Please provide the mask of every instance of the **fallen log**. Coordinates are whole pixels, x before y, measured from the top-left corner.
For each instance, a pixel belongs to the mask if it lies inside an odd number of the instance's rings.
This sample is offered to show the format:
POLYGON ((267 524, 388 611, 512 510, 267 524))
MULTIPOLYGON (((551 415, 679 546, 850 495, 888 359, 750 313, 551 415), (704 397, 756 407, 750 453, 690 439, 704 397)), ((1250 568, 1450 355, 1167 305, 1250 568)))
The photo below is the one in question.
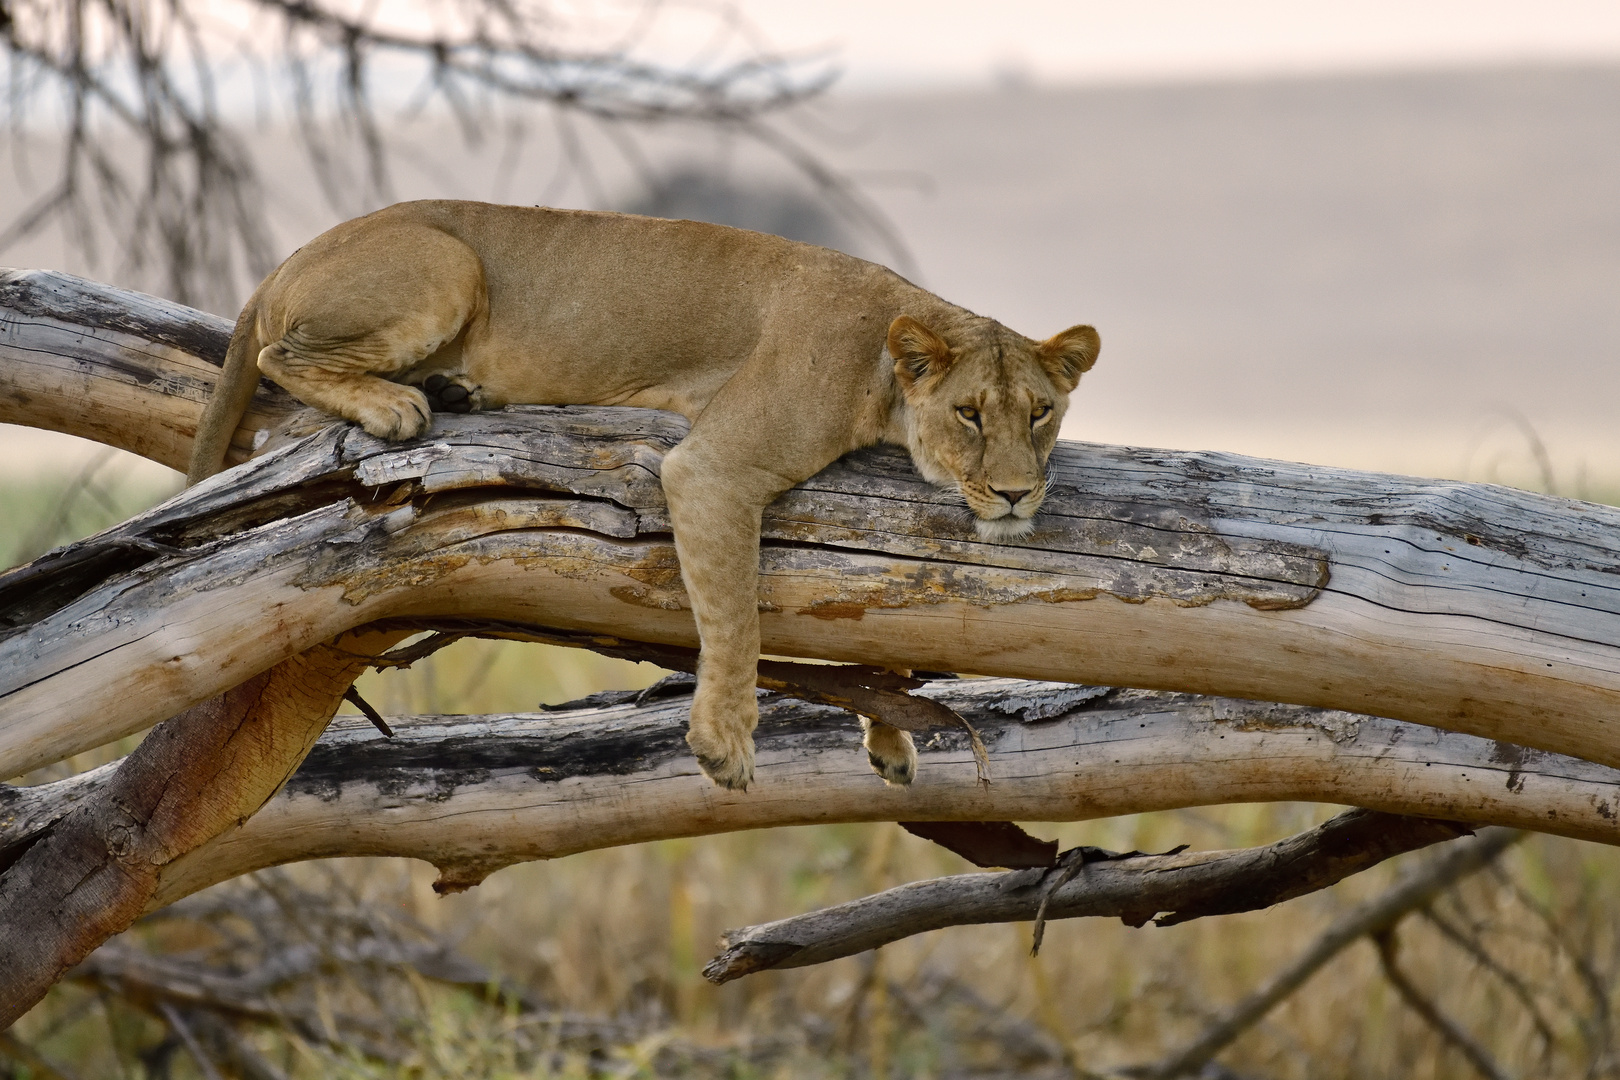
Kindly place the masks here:
MULTIPOLYGON (((763 699, 758 743, 761 784, 744 795, 703 784, 682 740, 690 696, 603 695, 541 714, 388 718, 396 737, 384 738, 360 717, 341 717, 328 729, 292 780, 251 819, 163 866, 147 907, 157 908, 213 883, 268 866, 310 858, 375 855, 419 858, 439 866, 441 890, 465 888, 505 864, 633 843, 754 828, 833 822, 967 820, 1065 821, 1221 803, 1316 800, 1367 807, 1393 815, 1513 826, 1611 844, 1620 843, 1620 770, 1417 725, 1315 709, 1168 693, 988 679, 934 682, 920 692, 955 709, 978 729, 989 750, 994 783, 981 787, 966 733, 946 728, 918 740, 922 767, 911 789, 887 788, 866 767, 856 718, 842 710, 774 696, 763 699)), ((57 782, 0 791, 0 862, 106 783, 115 765, 57 782)))
MULTIPOLYGON (((1052 491, 1033 537, 1012 546, 980 543, 950 497, 919 480, 901 451, 879 448, 852 455, 781 499, 766 512, 761 587, 765 651, 883 665, 1172 689, 1337 708, 1451 728, 1522 745, 1619 765, 1620 510, 1486 485, 1435 482, 1234 457, 1065 443, 1052 458, 1052 491)), ((394 447, 334 426, 197 488, 141 518, 0 579, 9 635, 0 644, 0 774, 16 774, 150 725, 345 630, 383 618, 477 615, 630 640, 695 645, 656 479, 659 456, 685 429, 678 417, 637 411, 537 408, 438 420, 430 438, 394 447)), ((173 359, 218 360, 220 320, 153 302, 130 320, 131 295, 45 273, 13 273, 0 282, 0 418, 80 431, 177 463, 201 396, 173 359), (100 393, 140 403, 87 421, 83 403, 100 393), (179 434, 154 441, 154 424, 179 434)), ((237 440, 254 443, 279 408, 267 397, 237 440)))

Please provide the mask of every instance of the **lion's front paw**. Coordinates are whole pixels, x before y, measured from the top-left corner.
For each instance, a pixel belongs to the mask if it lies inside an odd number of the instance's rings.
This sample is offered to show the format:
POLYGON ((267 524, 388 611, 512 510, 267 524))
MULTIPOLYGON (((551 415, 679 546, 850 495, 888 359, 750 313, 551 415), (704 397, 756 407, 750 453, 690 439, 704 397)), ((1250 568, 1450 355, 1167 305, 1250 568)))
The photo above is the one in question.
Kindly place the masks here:
POLYGON ((891 726, 863 719, 865 734, 863 741, 872 768, 888 785, 903 786, 911 784, 916 774, 917 755, 913 739, 908 732, 891 726))
POLYGON ((711 727, 700 728, 695 725, 687 733, 686 740, 705 775, 720 787, 730 790, 745 791, 754 778, 754 746, 752 736, 745 731, 740 737, 729 737, 711 727))
POLYGON ((366 394, 351 405, 352 416, 369 434, 385 440, 394 441, 413 438, 426 432, 431 426, 431 412, 427 399, 421 391, 413 387, 379 380, 380 386, 368 387, 366 394))

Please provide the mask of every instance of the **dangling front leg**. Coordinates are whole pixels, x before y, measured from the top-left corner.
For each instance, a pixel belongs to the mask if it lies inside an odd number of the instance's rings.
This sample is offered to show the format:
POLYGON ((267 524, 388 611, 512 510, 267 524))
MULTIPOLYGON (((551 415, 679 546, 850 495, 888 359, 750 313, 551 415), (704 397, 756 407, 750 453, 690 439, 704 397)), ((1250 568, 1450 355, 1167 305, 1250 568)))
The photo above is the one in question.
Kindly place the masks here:
POLYGON ((755 693, 759 647, 758 577, 761 510, 784 489, 780 478, 739 462, 696 432, 663 459, 662 481, 669 507, 681 569, 700 637, 701 655, 687 741, 705 774, 719 786, 743 791, 753 779, 754 751, 752 733, 759 719, 755 693))

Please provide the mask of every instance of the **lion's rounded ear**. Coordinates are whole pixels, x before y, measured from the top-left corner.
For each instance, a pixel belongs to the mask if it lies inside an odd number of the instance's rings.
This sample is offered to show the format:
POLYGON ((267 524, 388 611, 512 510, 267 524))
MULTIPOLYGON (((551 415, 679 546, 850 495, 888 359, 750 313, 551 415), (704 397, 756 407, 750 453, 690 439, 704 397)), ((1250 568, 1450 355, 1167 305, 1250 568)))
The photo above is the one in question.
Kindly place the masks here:
POLYGON ((887 346, 894 363, 895 374, 903 389, 908 391, 917 383, 925 379, 943 375, 952 362, 949 346, 942 338, 920 322, 910 316, 902 315, 893 320, 888 331, 887 346))
POLYGON ((1096 330, 1088 325, 1078 325, 1065 330, 1040 344, 1038 350, 1042 364, 1058 390, 1064 393, 1070 393, 1078 383, 1081 375, 1092 368, 1100 351, 1100 338, 1096 330))

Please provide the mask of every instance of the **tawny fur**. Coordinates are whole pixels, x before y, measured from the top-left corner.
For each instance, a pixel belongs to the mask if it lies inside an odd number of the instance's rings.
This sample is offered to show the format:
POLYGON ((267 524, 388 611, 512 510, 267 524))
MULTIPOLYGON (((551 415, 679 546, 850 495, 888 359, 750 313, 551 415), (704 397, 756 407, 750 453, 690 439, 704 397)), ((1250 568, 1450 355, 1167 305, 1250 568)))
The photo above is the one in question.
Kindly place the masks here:
MULTIPOLYGON (((907 447, 924 478, 959 491, 987 541, 1004 542, 1026 535, 1045 492, 1044 468, 1073 388, 1098 355, 1098 336, 1082 325, 1039 343, 931 295, 884 268, 838 252, 730 227, 626 215, 443 201, 403 203, 336 227, 298 250, 257 288, 238 320, 219 385, 199 426, 188 481, 217 473, 261 371, 306 403, 358 423, 377 437, 402 440, 426 433, 432 417, 420 384, 438 373, 468 388, 475 409, 521 404, 624 405, 673 410, 692 420, 691 434, 664 459, 662 474, 683 577, 701 640, 701 668, 687 740, 706 774, 726 788, 745 788, 752 778, 758 622, 757 581, 761 512, 773 499, 851 450, 883 440, 907 447)), ((890 783, 909 783, 917 762, 909 735, 880 725, 865 740, 875 769, 890 783)))

